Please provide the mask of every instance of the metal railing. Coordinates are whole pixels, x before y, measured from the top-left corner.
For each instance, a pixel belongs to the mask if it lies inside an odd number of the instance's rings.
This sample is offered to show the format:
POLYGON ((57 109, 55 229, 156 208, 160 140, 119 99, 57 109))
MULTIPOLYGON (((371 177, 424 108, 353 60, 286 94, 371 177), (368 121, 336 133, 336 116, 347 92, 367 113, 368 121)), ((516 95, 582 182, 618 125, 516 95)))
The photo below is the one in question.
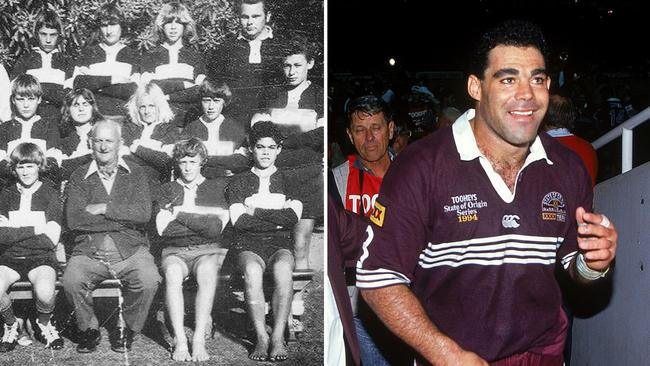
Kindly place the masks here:
POLYGON ((621 173, 624 173, 632 169, 633 165, 633 130, 634 128, 650 119, 650 107, 649 107, 642 111, 608 132, 596 140, 592 142, 592 146, 597 150, 622 135, 622 152, 621 163, 622 169, 621 173))

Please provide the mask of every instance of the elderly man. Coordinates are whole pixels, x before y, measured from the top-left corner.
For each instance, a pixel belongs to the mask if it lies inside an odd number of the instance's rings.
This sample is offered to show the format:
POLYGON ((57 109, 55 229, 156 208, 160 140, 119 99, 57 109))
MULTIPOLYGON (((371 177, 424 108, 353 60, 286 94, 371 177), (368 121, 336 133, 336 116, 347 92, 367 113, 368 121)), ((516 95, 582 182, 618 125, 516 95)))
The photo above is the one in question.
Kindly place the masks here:
POLYGON ((561 307, 561 294, 555 275, 556 268, 564 270, 578 283, 591 283, 605 276, 615 255, 617 232, 605 216, 588 212, 593 205, 590 177, 578 157, 538 130, 547 108, 550 80, 546 71, 544 37, 537 26, 523 21, 508 21, 485 33, 475 54, 475 65, 467 81, 468 94, 476 101, 475 110, 466 111, 454 124, 415 143, 394 163, 383 181, 380 195, 375 205, 362 255, 357 265, 357 284, 367 302, 392 331, 413 347, 427 363, 441 365, 563 365, 562 350, 566 334, 567 318, 561 307))
MULTIPOLYGON (((349 156, 346 162, 332 169, 335 183, 342 202, 345 209, 364 217, 372 215, 372 207, 378 195, 383 178, 390 166, 395 154, 389 149, 389 143, 394 134, 395 125, 391 111, 387 103, 379 97, 368 95, 352 100, 348 105, 346 114, 348 123, 347 134, 358 153, 349 156)), ((354 268, 347 268, 346 274, 354 318, 354 323, 359 340, 361 363, 380 366, 399 363, 401 348, 398 341, 373 314, 363 302, 359 303, 358 291, 354 284, 354 268)))
POLYGON ((127 165, 117 153, 122 145, 121 124, 111 120, 100 120, 94 125, 89 135, 94 159, 90 163, 79 168, 72 174, 67 187, 66 215, 68 227, 75 234, 74 247, 63 277, 64 288, 67 298, 74 306, 77 324, 82 333, 82 338, 76 350, 81 353, 93 352, 100 341, 99 324, 93 310, 92 290, 104 279, 120 279, 123 295, 122 313, 125 326, 114 330, 110 337, 112 351, 123 352, 130 350, 134 334, 142 330, 150 306, 161 279, 149 249, 148 239, 143 235, 143 226, 151 219, 151 199, 146 177, 139 167, 127 165))

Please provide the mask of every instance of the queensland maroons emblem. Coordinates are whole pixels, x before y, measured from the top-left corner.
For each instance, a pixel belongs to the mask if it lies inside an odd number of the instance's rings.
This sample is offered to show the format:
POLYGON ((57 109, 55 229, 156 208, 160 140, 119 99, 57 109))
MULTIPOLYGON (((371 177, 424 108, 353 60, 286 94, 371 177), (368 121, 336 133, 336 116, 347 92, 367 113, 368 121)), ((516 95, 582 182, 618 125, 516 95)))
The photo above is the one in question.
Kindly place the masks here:
POLYGON ((553 191, 546 194, 543 199, 541 205, 541 211, 542 219, 545 220, 564 222, 566 221, 566 204, 564 198, 560 192, 553 191))

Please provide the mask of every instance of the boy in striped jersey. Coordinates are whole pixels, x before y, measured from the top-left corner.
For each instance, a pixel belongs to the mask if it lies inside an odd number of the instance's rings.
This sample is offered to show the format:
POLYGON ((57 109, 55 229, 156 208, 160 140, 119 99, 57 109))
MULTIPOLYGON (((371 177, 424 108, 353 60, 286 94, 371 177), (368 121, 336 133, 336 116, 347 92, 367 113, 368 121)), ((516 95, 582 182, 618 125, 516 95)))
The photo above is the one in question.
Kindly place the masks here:
POLYGON ((589 176, 578 157, 546 135, 536 133, 547 109, 550 80, 546 72, 544 38, 537 26, 523 21, 508 21, 492 29, 484 35, 475 55, 476 64, 468 79, 468 92, 476 102, 476 109, 467 111, 449 128, 445 128, 413 144, 393 165, 384 178, 357 270, 357 284, 367 302, 389 327, 419 353, 418 357, 437 365, 561 365, 567 322, 561 307, 560 289, 555 278, 555 269, 560 266, 578 283, 588 283, 605 276, 615 255, 617 232, 604 215, 586 212, 591 209, 593 196, 589 176))
POLYGON ((50 10, 44 10, 35 21, 33 32, 36 36, 35 45, 31 50, 20 57, 11 71, 10 76, 12 80, 24 73, 34 75, 39 81, 43 90, 42 101, 39 107, 38 115, 47 116, 52 119, 59 120, 61 103, 66 93, 64 84, 72 75, 72 68, 69 57, 60 52, 59 45, 63 37, 63 31, 64 27, 58 15, 50 10))

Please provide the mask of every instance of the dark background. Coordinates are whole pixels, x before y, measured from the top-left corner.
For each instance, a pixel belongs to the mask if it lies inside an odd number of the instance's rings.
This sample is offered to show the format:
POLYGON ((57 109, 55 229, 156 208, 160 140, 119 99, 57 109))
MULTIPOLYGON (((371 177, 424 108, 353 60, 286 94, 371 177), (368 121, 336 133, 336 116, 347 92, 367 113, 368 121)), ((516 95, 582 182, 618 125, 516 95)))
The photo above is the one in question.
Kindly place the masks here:
POLYGON ((557 62, 560 52, 568 52, 568 65, 584 66, 597 61, 607 71, 647 69, 648 49, 644 40, 648 22, 646 1, 619 0, 615 1, 554 0, 541 1, 537 0, 456 0, 444 1, 386 0, 382 1, 364 0, 335 1, 328 1, 329 31, 329 68, 331 72, 366 72, 370 70, 380 70, 388 67, 388 57, 396 58, 397 65, 411 70, 462 70, 464 56, 485 27, 500 20, 515 17, 529 19, 541 25, 551 47, 550 64, 557 62))

